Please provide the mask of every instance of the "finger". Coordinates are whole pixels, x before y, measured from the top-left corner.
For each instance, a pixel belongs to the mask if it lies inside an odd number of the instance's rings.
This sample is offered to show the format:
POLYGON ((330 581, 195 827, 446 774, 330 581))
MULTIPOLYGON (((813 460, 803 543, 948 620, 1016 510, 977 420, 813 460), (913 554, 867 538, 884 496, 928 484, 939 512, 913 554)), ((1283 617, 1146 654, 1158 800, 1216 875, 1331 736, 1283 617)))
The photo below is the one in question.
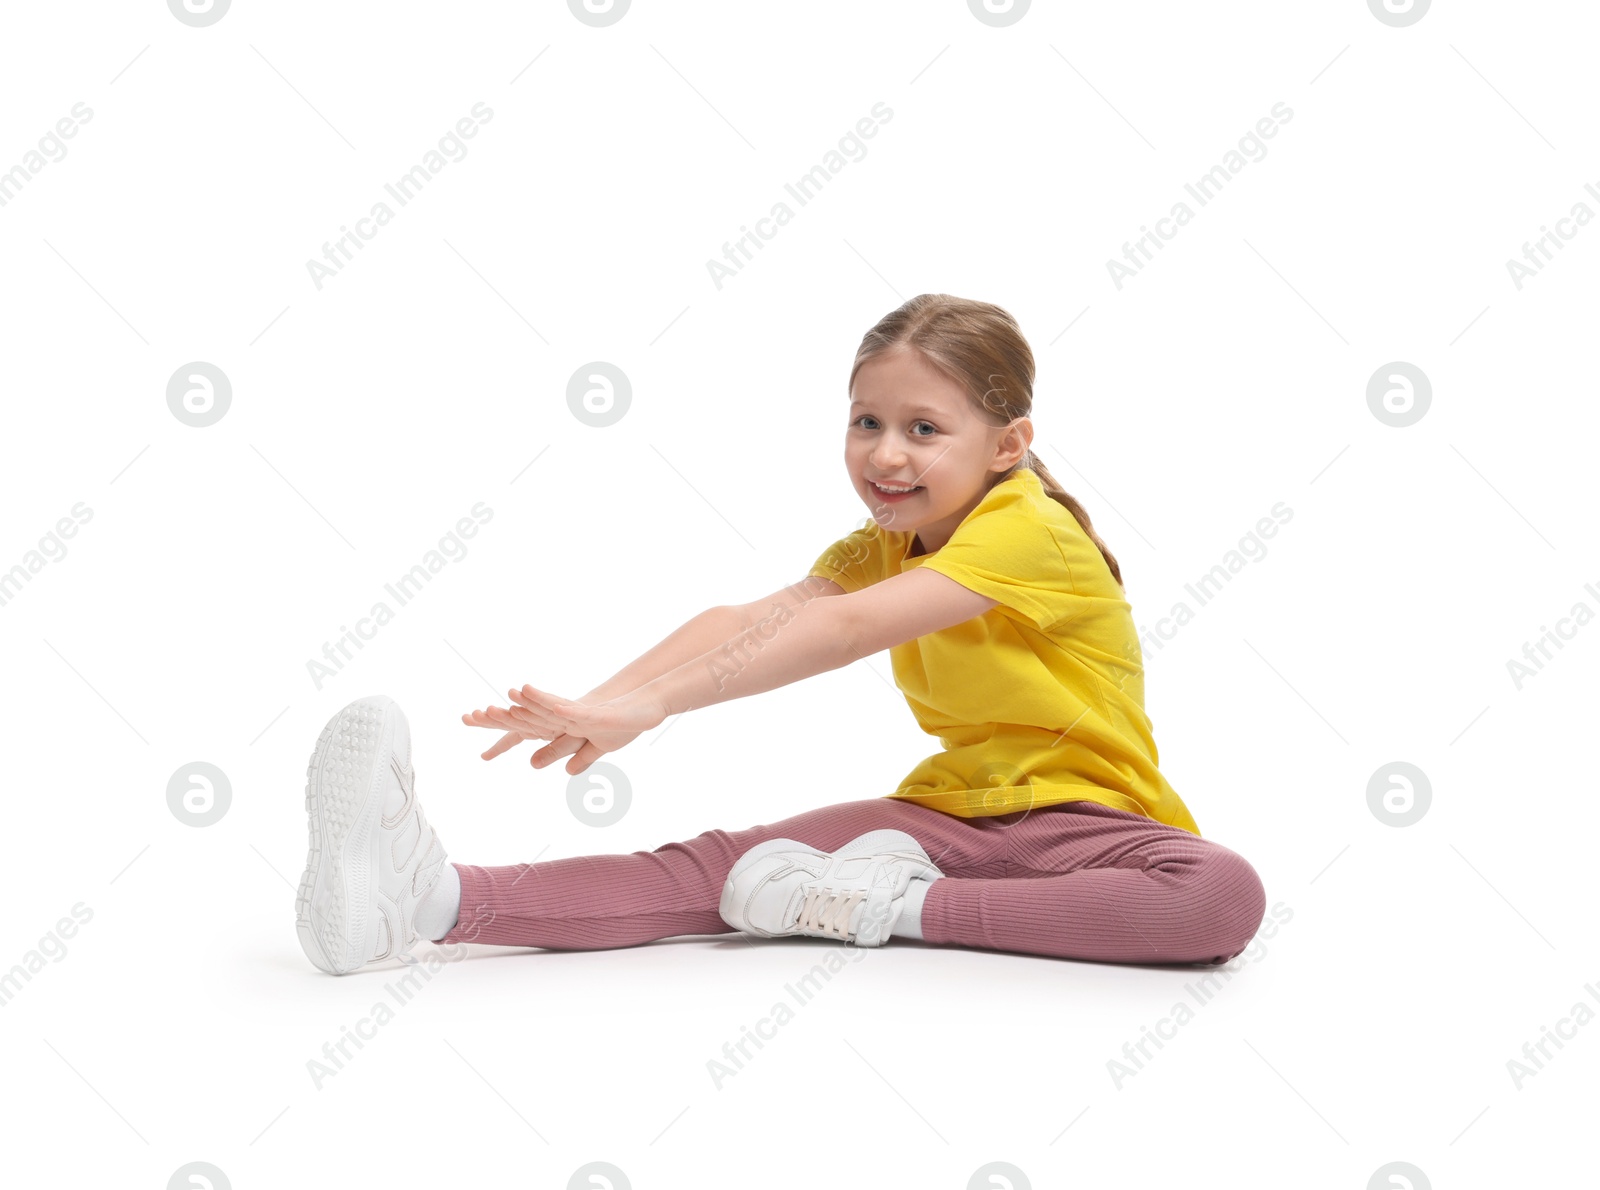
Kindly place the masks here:
MULTIPOLYGON (((468 715, 463 716, 463 720, 470 725, 506 730, 506 725, 496 720, 484 710, 475 710, 468 715)), ((497 708, 489 708, 493 710, 497 708)))
POLYGON ((522 742, 525 737, 516 732, 507 732, 489 749, 481 754, 482 759, 490 760, 522 742))
POLYGON ((542 768, 553 760, 575 751, 578 744, 572 742, 572 737, 565 732, 553 738, 546 746, 535 751, 530 758, 530 765, 535 768, 542 768))
POLYGON ((526 699, 530 709, 537 711, 553 712, 559 704, 565 705, 569 701, 551 693, 543 691, 529 685, 524 685, 519 692, 526 699))
POLYGON ((559 734, 560 730, 559 722, 548 709, 537 703, 523 700, 509 710, 524 722, 532 722, 544 728, 554 729, 548 734, 559 734))
POLYGON ((495 723, 504 723, 507 719, 514 718, 513 712, 509 709, 491 705, 476 713, 483 719, 495 723))
POLYGON ((571 775, 575 775, 585 770, 596 760, 604 754, 605 750, 586 740, 583 745, 568 763, 565 770, 571 775))
POLYGON ((581 736, 588 735, 583 727, 600 721, 596 718, 601 709, 578 704, 562 704, 565 709, 556 711, 553 705, 541 707, 536 710, 524 710, 517 708, 520 712, 536 719, 552 729, 552 737, 563 732, 572 732, 581 736))
MULTIPOLYGON (((518 741, 525 738, 538 739, 548 739, 559 731, 553 725, 547 730, 542 730, 527 724, 496 717, 488 712, 481 710, 476 710, 469 715, 463 715, 463 721, 470 725, 488 728, 515 735, 518 741)), ((505 749, 499 747, 483 758, 487 759, 505 749)))
POLYGON ((521 690, 513 688, 508 690, 509 697, 523 707, 531 709, 538 709, 541 705, 521 690))
POLYGON ((489 708, 486 714, 490 720, 508 730, 515 730, 531 737, 549 739, 560 733, 559 727, 552 722, 537 718, 520 708, 510 711, 500 708, 489 708))
POLYGON ((533 767, 542 768, 562 757, 570 755, 579 750, 587 740, 581 737, 563 733, 555 738, 546 746, 536 751, 531 759, 533 767))
POLYGON ((544 723, 549 722, 549 715, 547 709, 541 704, 528 699, 514 690, 509 692, 515 705, 505 709, 510 713, 528 718, 535 722, 544 723))
POLYGON ((566 700, 534 686, 523 686, 523 689, 510 689, 507 693, 519 702, 532 707, 546 707, 554 702, 562 702, 566 700))

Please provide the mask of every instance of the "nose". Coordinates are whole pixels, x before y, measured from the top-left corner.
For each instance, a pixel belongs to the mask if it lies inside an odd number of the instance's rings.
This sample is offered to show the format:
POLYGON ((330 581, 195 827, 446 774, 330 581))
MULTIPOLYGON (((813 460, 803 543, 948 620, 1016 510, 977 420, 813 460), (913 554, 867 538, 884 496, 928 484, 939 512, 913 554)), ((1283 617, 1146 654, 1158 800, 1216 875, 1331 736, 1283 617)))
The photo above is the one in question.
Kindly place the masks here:
POLYGON ((903 464, 906 458, 905 451, 890 441, 888 437, 883 437, 873 448, 871 455, 872 464, 879 473, 892 472, 903 464))

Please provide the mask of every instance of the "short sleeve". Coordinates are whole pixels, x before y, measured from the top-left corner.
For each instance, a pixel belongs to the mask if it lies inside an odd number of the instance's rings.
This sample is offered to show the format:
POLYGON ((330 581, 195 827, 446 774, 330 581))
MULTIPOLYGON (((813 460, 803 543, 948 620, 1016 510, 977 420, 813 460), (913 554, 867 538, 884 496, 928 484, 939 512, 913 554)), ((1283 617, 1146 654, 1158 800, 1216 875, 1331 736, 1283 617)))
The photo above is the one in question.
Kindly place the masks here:
POLYGON ((831 544, 817 559, 808 574, 833 580, 847 592, 853 592, 881 580, 887 576, 887 556, 883 534, 878 524, 874 521, 831 544))
POLYGON ((1118 597, 1098 580, 1114 583, 1099 551, 1066 509, 1046 496, 1035 497, 1021 485, 1008 484, 994 488, 941 547, 920 564, 996 601, 1042 632, 1082 614, 1095 598, 1118 597), (1048 508, 1039 506, 1042 500, 1051 500, 1048 508))

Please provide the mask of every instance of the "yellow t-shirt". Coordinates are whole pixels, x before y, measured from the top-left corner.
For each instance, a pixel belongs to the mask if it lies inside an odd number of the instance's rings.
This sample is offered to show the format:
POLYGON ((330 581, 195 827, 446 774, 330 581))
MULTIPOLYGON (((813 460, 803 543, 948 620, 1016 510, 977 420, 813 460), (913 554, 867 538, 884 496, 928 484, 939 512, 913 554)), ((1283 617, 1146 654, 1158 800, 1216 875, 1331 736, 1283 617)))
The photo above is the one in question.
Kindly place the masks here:
POLYGON ((940 550, 907 558, 915 533, 882 529, 875 521, 837 541, 817 559, 809 574, 830 579, 850 593, 921 564, 999 602, 977 617, 890 648, 894 676, 922 730, 941 739, 945 750, 922 760, 891 795, 958 816, 979 818, 1083 798, 1200 834, 1196 821, 1157 767, 1159 759, 1144 706, 1142 654, 1130 607, 1098 549, 1066 507, 1045 493, 1036 472, 1021 467, 991 488, 940 550))

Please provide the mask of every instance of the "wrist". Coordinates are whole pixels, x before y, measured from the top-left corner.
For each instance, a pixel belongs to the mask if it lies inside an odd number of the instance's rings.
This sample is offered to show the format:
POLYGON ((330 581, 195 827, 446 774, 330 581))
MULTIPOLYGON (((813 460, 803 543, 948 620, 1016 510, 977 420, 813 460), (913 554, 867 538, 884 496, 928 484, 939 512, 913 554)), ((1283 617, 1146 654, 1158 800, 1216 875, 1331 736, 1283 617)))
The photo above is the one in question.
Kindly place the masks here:
POLYGON ((653 679, 630 692, 628 696, 654 705, 660 709, 663 719, 686 709, 674 706, 669 684, 664 681, 665 674, 662 678, 653 679))

